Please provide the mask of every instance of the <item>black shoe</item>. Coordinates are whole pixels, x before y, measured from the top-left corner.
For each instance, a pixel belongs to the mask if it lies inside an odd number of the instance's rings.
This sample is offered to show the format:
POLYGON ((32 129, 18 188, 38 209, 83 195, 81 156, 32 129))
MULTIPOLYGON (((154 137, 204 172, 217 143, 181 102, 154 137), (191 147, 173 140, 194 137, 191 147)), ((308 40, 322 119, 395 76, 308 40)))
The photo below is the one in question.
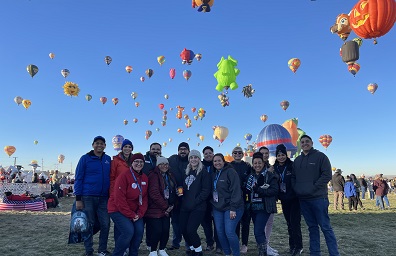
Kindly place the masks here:
POLYGON ((206 251, 213 251, 214 250, 214 246, 212 244, 211 246, 207 246, 205 250, 206 251))
POLYGON ((295 249, 294 250, 292 254, 292 256, 301 255, 303 251, 303 248, 298 248, 300 249, 297 248, 295 249))
POLYGON ((289 251, 290 254, 293 254, 295 249, 296 248, 290 248, 289 251))
POLYGON ((214 253, 219 254, 223 254, 223 252, 221 248, 216 248, 216 252, 214 253))
POLYGON ((188 249, 190 250, 186 250, 186 255, 189 256, 194 256, 195 251, 188 249))

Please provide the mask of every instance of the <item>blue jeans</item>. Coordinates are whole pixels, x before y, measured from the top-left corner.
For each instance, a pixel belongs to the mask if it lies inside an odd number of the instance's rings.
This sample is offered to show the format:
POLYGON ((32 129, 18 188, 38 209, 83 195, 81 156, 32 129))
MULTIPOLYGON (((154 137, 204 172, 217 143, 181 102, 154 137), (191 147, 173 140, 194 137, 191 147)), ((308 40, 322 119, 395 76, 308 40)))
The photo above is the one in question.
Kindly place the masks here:
POLYGON ((384 201, 388 208, 389 206, 390 208, 390 205, 387 195, 384 195, 383 200, 384 198, 384 201))
MULTIPOLYGON (((83 209, 87 216, 89 222, 92 227, 94 227, 96 218, 99 221, 100 225, 99 246, 98 251, 99 252, 107 251, 107 245, 109 233, 110 225, 110 220, 107 209, 108 197, 90 196, 82 196, 82 201, 84 205, 83 209)), ((86 253, 94 253, 93 244, 93 236, 91 236, 84 241, 84 245, 86 253)))
POLYGON ((112 256, 123 256, 127 248, 129 248, 129 256, 137 256, 139 248, 140 243, 143 237, 144 230, 143 219, 140 219, 135 222, 126 217, 120 212, 114 212, 109 214, 114 223, 115 227, 117 227, 119 234, 118 238, 115 242, 115 246, 112 256))
POLYGON ((225 255, 231 255, 231 251, 234 256, 239 256, 240 254, 239 240, 236 234, 236 227, 238 223, 242 217, 244 210, 243 206, 242 208, 236 210, 236 218, 230 220, 230 210, 226 211, 219 211, 213 208, 213 216, 218 237, 222 248, 225 255))
POLYGON ((367 188, 363 186, 361 186, 361 199, 365 199, 365 195, 367 188))
POLYGON ((331 226, 329 217, 328 213, 328 209, 329 203, 328 198, 320 198, 322 199, 306 200, 300 200, 301 211, 303 215, 309 230, 310 244, 310 256, 321 256, 320 245, 320 238, 319 227, 320 227, 325 238, 329 253, 330 256, 340 256, 335 235, 331 226))
POLYGON ((252 211, 251 214, 253 220, 254 226, 254 233, 257 244, 267 244, 266 240, 266 236, 265 231, 266 224, 271 214, 263 210, 259 210, 261 211, 252 211))
POLYGON ((384 208, 384 200, 383 202, 384 196, 376 196, 376 206, 380 206, 379 207, 382 211, 384 208))
POLYGON ((373 200, 375 195, 375 192, 373 191, 369 191, 370 195, 370 200, 373 200))

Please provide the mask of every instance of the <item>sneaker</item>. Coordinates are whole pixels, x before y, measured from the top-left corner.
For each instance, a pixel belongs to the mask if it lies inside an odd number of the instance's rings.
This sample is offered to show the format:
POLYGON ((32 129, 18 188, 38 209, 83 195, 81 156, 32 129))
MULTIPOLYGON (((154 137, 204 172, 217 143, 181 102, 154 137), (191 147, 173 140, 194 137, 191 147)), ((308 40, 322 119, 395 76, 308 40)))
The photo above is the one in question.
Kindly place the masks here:
POLYGON ((247 253, 248 249, 246 245, 242 245, 240 251, 240 253, 245 253, 243 254, 247 253))
MULTIPOLYGON (((151 252, 151 246, 147 246, 146 249, 151 252)), ((128 249, 129 249, 129 248, 128 247, 128 249)))
POLYGON ((124 253, 123 256, 129 256, 129 248, 127 248, 124 253))
POLYGON ((212 244, 211 246, 207 246, 205 250, 206 251, 213 251, 214 250, 214 246, 212 244))
POLYGON ((278 253, 278 250, 274 249, 268 245, 267 248, 267 250, 269 250, 275 253, 278 253))
MULTIPOLYGON (((153 251, 149 253, 149 256, 156 256, 160 254, 157 254, 157 251, 153 251)), ((165 250, 164 252, 166 253, 165 250)), ((168 255, 167 253, 166 255, 168 255)))
POLYGON ((270 256, 278 256, 279 255, 277 251, 276 251, 272 248, 269 246, 267 246, 267 255, 270 256))
POLYGON ((223 252, 221 248, 216 248, 216 252, 214 253, 219 254, 223 254, 223 252))
POLYGON ((303 251, 303 249, 302 248, 298 249, 297 248, 295 249, 294 250, 292 254, 292 256, 301 255, 303 251))
POLYGON ((109 256, 112 254, 110 252, 106 250, 107 251, 98 252, 97 256, 109 256))
POLYGON ((158 250, 158 256, 169 256, 166 252, 165 250, 158 250))

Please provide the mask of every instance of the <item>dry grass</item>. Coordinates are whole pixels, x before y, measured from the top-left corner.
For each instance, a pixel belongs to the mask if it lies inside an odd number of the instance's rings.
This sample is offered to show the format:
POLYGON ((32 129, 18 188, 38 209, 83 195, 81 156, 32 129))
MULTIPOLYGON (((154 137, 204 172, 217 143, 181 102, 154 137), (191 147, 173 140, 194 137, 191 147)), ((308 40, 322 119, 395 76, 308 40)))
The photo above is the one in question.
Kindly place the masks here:
MULTIPOLYGON (((44 212, 14 212, 10 211, 0 212, 1 236, 2 246, 0 250, 0 255, 11 256, 27 255, 32 256, 69 255, 83 255, 84 249, 82 244, 74 245, 67 245, 71 205, 74 198, 60 198, 62 207, 48 210, 44 212)), ((332 225, 336 235, 341 255, 392 255, 393 237, 396 226, 396 208, 384 211, 377 210, 374 201, 367 200, 363 201, 366 210, 353 213, 342 211, 335 212, 329 207, 332 225)), ((274 229, 271 238, 271 246, 279 251, 281 255, 287 255, 288 243, 286 225, 282 214, 275 215, 274 229)), ((303 220, 302 222, 305 251, 303 255, 309 255, 308 232, 303 220)), ((251 230, 248 255, 257 255, 254 237, 251 230)), ((111 229, 108 246, 110 252, 114 247, 114 243, 111 229)), ((170 256, 184 255, 184 250, 169 251, 170 256)), ((323 255, 328 255, 323 236, 321 238, 323 255)), ((396 205, 396 195, 389 196, 392 205, 396 205)), ((200 230, 203 246, 205 246, 203 231, 200 230)), ((140 255, 148 255, 147 251, 142 249, 140 255)), ((95 236, 95 248, 97 248, 97 236, 95 236)))

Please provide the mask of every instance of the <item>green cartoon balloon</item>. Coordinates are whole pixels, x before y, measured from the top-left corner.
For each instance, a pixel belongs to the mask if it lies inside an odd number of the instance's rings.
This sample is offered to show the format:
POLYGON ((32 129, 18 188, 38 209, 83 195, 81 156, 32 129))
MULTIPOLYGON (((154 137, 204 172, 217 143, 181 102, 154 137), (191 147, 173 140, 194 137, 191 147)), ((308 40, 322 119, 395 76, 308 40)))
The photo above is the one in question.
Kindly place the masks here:
POLYGON ((217 87, 216 85, 216 90, 221 91, 225 90, 223 89, 228 90, 230 87, 232 91, 238 88, 238 84, 236 82, 236 76, 238 76, 240 72, 240 70, 236 68, 237 64, 237 60, 233 59, 229 54, 228 59, 224 59, 224 57, 223 56, 218 64, 217 63, 218 70, 214 75, 218 82, 217 87))

